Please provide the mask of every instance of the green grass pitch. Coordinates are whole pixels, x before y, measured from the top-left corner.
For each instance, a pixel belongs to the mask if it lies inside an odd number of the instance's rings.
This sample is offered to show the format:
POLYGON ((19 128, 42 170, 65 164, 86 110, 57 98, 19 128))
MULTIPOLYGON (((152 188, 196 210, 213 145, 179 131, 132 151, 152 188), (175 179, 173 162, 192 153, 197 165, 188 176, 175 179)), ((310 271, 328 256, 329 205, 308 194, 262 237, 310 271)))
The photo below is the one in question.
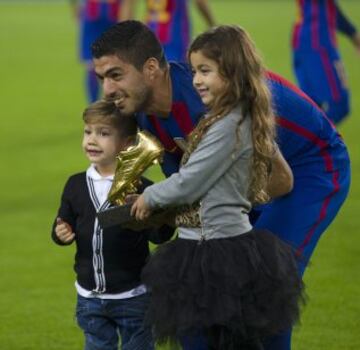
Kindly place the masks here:
MULTIPOLYGON (((82 132, 81 114, 85 104, 82 77, 83 71, 77 60, 76 45, 76 27, 66 1, 13 1, 0 1, 0 93, 1 127, 0 148, 1 152, 0 251, 0 350, 69 350, 82 349, 83 338, 74 318, 75 296, 73 266, 74 247, 58 247, 50 240, 50 228, 59 203, 59 197, 68 175, 86 168, 87 164, 80 147, 82 132)), ((341 212, 321 240, 305 277, 310 300, 304 311, 301 325, 296 328, 293 342, 295 350, 360 350, 360 235, 359 137, 360 131, 360 59, 348 41, 340 37, 340 45, 352 93, 352 115, 341 125, 340 130, 350 150, 352 161, 353 181, 350 194, 341 212)), ((218 23, 242 24, 251 34, 262 53, 267 66, 293 81, 289 44, 291 24, 296 12, 293 0, 248 0, 213 0, 212 4, 218 23)), ((340 1, 344 10, 360 28, 360 1, 340 1)), ((198 33, 206 28, 194 10, 194 32, 198 33)), ((160 176, 154 169, 150 174, 156 180, 160 176)))

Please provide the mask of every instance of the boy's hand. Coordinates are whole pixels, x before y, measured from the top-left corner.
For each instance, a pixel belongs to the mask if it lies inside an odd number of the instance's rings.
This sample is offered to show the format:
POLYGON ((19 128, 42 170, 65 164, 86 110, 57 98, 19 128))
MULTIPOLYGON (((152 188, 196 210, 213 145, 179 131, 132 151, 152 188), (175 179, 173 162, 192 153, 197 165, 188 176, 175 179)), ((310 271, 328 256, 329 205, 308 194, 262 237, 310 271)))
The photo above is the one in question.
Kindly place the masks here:
POLYGON ((57 237, 62 243, 66 243, 66 244, 70 243, 75 239, 75 235, 72 231, 72 230, 71 226, 60 218, 58 217, 56 221, 55 233, 57 237))

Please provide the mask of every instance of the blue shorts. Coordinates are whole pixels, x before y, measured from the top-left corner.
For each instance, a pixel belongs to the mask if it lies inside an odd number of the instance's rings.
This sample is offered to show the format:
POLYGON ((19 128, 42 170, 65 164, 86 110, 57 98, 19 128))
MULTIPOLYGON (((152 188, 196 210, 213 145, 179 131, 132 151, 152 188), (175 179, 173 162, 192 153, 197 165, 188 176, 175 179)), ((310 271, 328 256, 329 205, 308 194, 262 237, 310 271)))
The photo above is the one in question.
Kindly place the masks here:
POLYGON ((83 20, 80 24, 80 56, 81 60, 86 61, 92 61, 91 47, 92 43, 105 31, 117 22, 107 20, 87 21, 83 20))
POLYGON ((300 273, 303 274, 307 264, 321 235, 329 225, 333 221, 347 196, 350 185, 350 164, 349 166, 330 172, 308 171, 307 173, 298 174, 294 170, 294 187, 291 193, 259 208, 261 210, 258 217, 255 222, 254 226, 258 228, 266 228, 294 247, 301 257, 299 268, 300 273))
POLYGON ((350 109, 349 104, 349 92, 347 86, 347 82, 343 65, 339 55, 334 49, 328 50, 322 49, 317 51, 294 51, 293 60, 293 65, 300 88, 314 100, 325 112, 330 119, 335 123, 339 123, 345 116, 349 114, 350 109))

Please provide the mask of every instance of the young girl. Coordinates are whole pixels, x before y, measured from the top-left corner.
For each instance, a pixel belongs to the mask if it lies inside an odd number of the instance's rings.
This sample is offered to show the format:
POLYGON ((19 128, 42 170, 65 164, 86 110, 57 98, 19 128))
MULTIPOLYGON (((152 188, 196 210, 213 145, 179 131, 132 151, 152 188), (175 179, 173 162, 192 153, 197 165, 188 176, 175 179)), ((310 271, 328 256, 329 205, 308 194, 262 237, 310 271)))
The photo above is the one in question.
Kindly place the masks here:
POLYGON ((303 285, 297 271, 296 262, 291 248, 270 232, 252 229, 248 215, 252 203, 262 203, 268 201, 271 190, 268 186, 272 159, 279 156, 274 139, 274 123, 269 92, 264 80, 264 69, 252 42, 244 30, 235 26, 221 26, 198 36, 189 48, 189 58, 194 74, 193 83, 209 112, 199 123, 192 133, 179 171, 164 181, 148 187, 132 206, 132 214, 141 219, 148 217, 154 209, 166 207, 179 207, 176 218, 179 238, 160 247, 143 270, 143 280, 152 290, 152 300, 147 319, 153 323, 155 336, 159 342, 203 334, 209 349, 223 350, 262 349, 262 339, 288 328, 298 319, 303 285))

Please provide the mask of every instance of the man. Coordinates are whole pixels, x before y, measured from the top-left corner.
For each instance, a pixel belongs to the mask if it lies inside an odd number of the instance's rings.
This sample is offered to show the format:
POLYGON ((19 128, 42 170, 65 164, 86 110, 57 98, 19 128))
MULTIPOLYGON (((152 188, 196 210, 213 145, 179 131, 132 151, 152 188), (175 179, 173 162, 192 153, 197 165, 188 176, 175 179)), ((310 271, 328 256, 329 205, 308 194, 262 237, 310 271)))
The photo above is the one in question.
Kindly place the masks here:
POLYGON ((297 0, 298 11, 299 15, 293 29, 292 47, 293 53, 293 66, 300 88, 310 96, 325 112, 330 119, 335 123, 340 123, 350 112, 349 92, 344 68, 339 51, 336 36, 336 31, 339 31, 349 38, 353 44, 356 50, 360 53, 360 35, 355 27, 341 11, 336 0, 320 0, 316 1, 306 0, 297 0))
POLYGON ((79 25, 79 52, 81 61, 86 69, 85 76, 86 95, 88 102, 95 102, 99 97, 99 86, 95 75, 90 48, 92 43, 100 34, 113 25, 116 24, 119 18, 121 0, 70 0, 73 14, 79 25))
MULTIPOLYGON (((294 188, 290 193, 274 200, 267 205, 260 208, 255 227, 267 228, 295 247, 303 258, 298 271, 303 272, 319 238, 337 214, 348 193, 350 178, 349 160, 346 147, 333 126, 316 104, 301 91, 281 77, 269 72, 267 76, 278 126, 278 142, 280 149, 291 168, 294 178, 294 188)), ((144 25, 136 21, 125 21, 114 26, 100 37, 92 47, 96 73, 102 83, 106 98, 115 100, 120 110, 128 116, 137 111, 137 118, 140 128, 148 130, 160 139, 166 150, 163 167, 166 177, 177 171, 186 137, 206 110, 192 85, 192 75, 189 67, 184 64, 167 63, 160 44, 153 33, 144 25)), ((290 349, 290 332, 271 341, 267 349, 290 349)), ((281 183, 282 178, 276 175, 286 173, 278 171, 280 162, 277 155, 274 160, 272 181, 281 183)), ((284 194, 274 191, 272 198, 284 194)), ((286 182, 289 176, 283 175, 286 182)))
MULTIPOLYGON (((181 61, 185 62, 187 49, 190 41, 192 28, 189 8, 190 4, 190 0, 146 0, 146 9, 145 22, 154 33, 156 34, 164 49, 167 60, 181 61)), ((213 26, 215 23, 210 7, 207 0, 193 0, 201 16, 209 27, 213 26)), ((134 10, 137 0, 122 0, 122 8, 120 20, 128 20, 134 18, 134 10)))

